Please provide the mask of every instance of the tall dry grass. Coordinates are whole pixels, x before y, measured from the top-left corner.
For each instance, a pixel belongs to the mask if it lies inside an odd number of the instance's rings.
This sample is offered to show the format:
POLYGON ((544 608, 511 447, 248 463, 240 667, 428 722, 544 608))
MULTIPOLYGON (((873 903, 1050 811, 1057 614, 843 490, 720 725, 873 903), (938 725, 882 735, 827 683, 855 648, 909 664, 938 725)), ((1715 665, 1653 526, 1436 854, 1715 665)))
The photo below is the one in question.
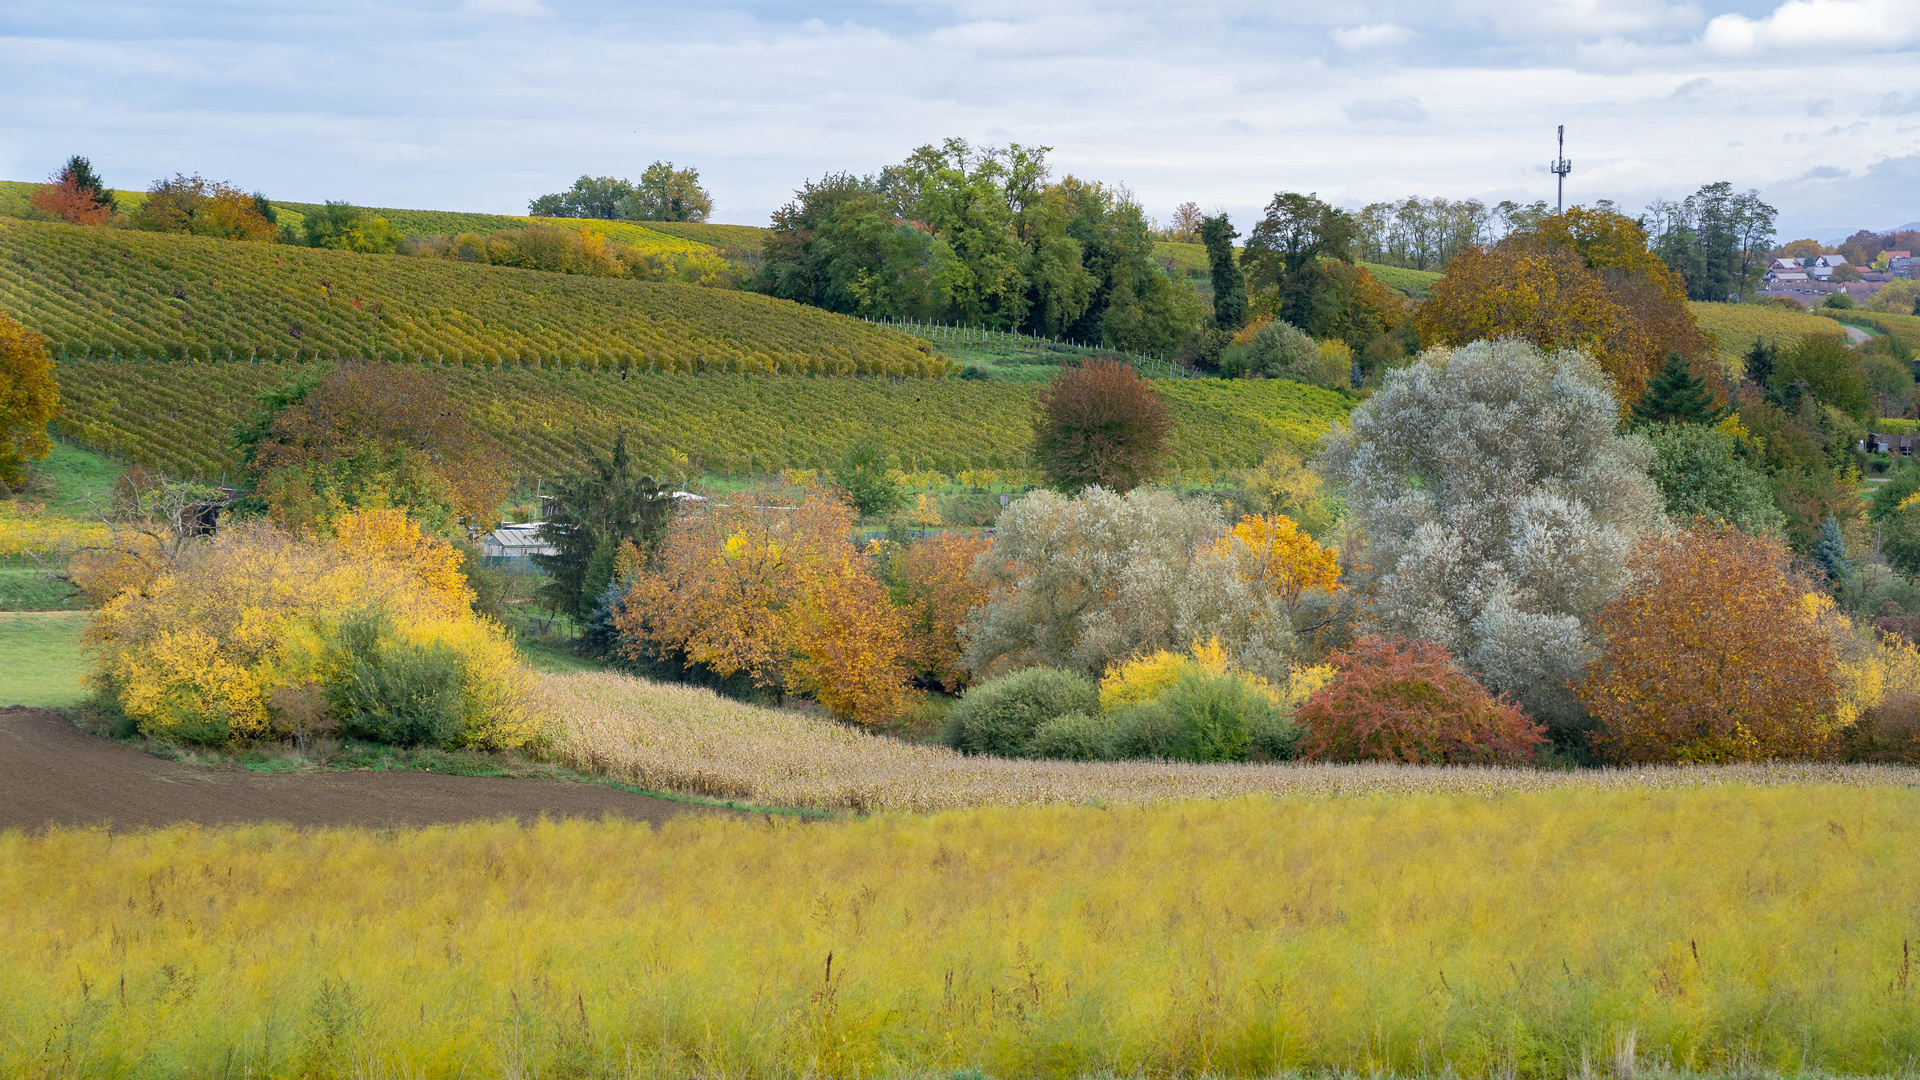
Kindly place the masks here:
POLYGON ((808 1077, 934 1076, 966 1066, 1000 1077, 1258 1075, 1293 1070, 1567 1079, 1633 1045, 1633 1067, 1881 1073, 1912 1068, 1920 1049, 1920 790, 1819 786, 1661 790, 1571 787, 1497 794, 1219 801, 1156 806, 995 808, 826 823, 703 814, 658 828, 617 823, 495 824, 394 832, 245 829, 0 836, 0 1076, 13 1077, 808 1077))
POLYGON ((566 733, 556 750, 563 763, 581 770, 633 782, 643 787, 772 805, 869 812, 1044 803, 1124 804, 1246 795, 1459 793, 1490 794, 1571 787, 1692 788, 1739 784, 1920 785, 1920 769, 1890 766, 1786 765, 1624 769, 1566 772, 1488 768, 1375 765, 1196 765, 1156 762, 1081 763, 973 757, 858 731, 802 713, 750 706, 705 691, 606 673, 546 677, 535 691, 535 706, 559 721, 566 733))

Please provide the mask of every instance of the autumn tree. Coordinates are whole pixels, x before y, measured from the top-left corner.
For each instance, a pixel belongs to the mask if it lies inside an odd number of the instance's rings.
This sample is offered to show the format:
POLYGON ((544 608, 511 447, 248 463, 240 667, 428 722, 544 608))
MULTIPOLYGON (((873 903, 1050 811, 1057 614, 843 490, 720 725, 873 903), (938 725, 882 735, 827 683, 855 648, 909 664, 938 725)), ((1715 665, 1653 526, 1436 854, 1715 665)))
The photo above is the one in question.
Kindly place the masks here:
POLYGON ((180 232, 246 241, 273 243, 278 234, 273 222, 261 208, 267 205, 264 197, 223 182, 210 182, 197 175, 176 174, 175 178, 155 181, 149 188, 145 199, 130 217, 135 228, 153 231, 180 232))
POLYGON ((1545 730, 1530 722, 1517 705, 1494 698, 1487 689, 1457 668, 1444 647, 1432 641, 1370 637, 1326 657, 1337 673, 1307 699, 1295 716, 1309 731, 1300 751, 1308 761, 1388 761, 1412 764, 1523 764, 1532 761, 1545 730))
POLYGON ((973 574, 975 563, 994 546, 991 539, 958 532, 945 532, 912 542, 890 560, 888 568, 894 600, 906 618, 911 664, 920 675, 949 691, 957 691, 969 681, 958 630, 970 610, 987 599, 990 589, 973 574))
POLYGON ((62 409, 45 338, 0 312, 0 488, 10 488, 23 482, 26 463, 46 457, 51 449, 46 427, 62 409))
MULTIPOLYGON (((397 251, 405 236, 385 218, 346 203, 328 200, 322 208, 305 216, 301 224, 303 241, 310 247, 351 251, 370 254, 389 254, 397 251)), ((545 265, 533 268, 548 269, 545 265)))
POLYGON ((1689 359, 1712 351, 1687 308, 1685 284, 1645 249, 1645 234, 1635 222, 1613 213, 1576 207, 1560 215, 1545 216, 1533 228, 1516 231, 1491 248, 1471 248, 1456 257, 1414 319, 1422 341, 1448 345, 1515 336, 1546 350, 1582 348, 1595 357, 1613 381, 1618 396, 1635 401, 1671 352, 1689 359))
POLYGON ((1152 479, 1161 467, 1171 422, 1163 399, 1130 366, 1116 359, 1105 358, 1068 368, 1036 401, 1034 417, 1034 456, 1051 487, 1069 494, 1094 485, 1124 493, 1152 479))
POLYGON ((1206 216, 1202 213, 1197 203, 1189 201, 1181 204, 1175 209, 1168 231, 1168 239, 1173 242, 1194 244, 1202 242, 1201 233, 1206 216))
POLYGON ((435 532, 452 532, 462 520, 473 526, 490 526, 507 489, 499 449, 470 423, 465 408, 448 398, 437 381, 420 369, 403 365, 342 362, 302 393, 296 388, 262 401, 262 412, 240 435, 256 440, 241 449, 252 457, 249 474, 268 513, 282 526, 299 532, 323 526, 346 512, 372 505, 402 508, 435 532))
POLYGON ((1805 599, 1811 590, 1787 574, 1787 550, 1775 540, 1749 536, 1730 528, 1700 528, 1671 537, 1646 539, 1635 554, 1633 582, 1598 618, 1605 649, 1574 691, 1602 725, 1591 742, 1608 759, 1622 763, 1682 762, 1692 764, 1829 756, 1838 694, 1833 638, 1819 625, 1805 599))
POLYGON ((94 172, 88 159, 75 154, 61 169, 50 177, 47 186, 35 189, 28 199, 34 207, 57 217, 69 224, 91 226, 105 224, 117 209, 115 198, 94 172))
POLYGON ((706 504, 677 516, 652 560, 637 576, 614 619, 621 654, 632 660, 678 659, 726 678, 740 676, 775 694, 810 693, 837 716, 863 723, 883 723, 910 706, 906 618, 891 605, 871 563, 853 546, 854 511, 831 491, 815 486, 804 489, 741 493, 724 504, 706 504))
POLYGON ((1233 559, 1245 579, 1278 598, 1289 614, 1296 608, 1303 592, 1312 589, 1333 590, 1338 588, 1339 566, 1336 552, 1323 547, 1284 515, 1245 516, 1215 544, 1219 553, 1233 559))

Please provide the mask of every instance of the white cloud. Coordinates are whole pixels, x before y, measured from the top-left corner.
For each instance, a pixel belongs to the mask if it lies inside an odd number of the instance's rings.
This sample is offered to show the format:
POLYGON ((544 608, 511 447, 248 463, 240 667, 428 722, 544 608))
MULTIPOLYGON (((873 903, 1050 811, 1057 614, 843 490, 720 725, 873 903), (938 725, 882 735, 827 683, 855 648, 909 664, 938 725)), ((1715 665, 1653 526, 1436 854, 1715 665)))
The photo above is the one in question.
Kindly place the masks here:
POLYGON ((1389 22, 1364 25, 1331 31, 1329 36, 1343 49, 1354 51, 1396 47, 1405 43, 1413 36, 1413 32, 1404 27, 1389 22))
POLYGON ((1787 0, 1766 17, 1755 19, 1736 13, 1720 15, 1709 22, 1700 40, 1708 52, 1725 56, 1755 56, 1773 51, 1802 56, 1811 51, 1899 49, 1913 45, 1920 37, 1920 5, 1910 0, 1787 0))
POLYGON ((1686 81, 1674 90, 1671 97, 1677 100, 1698 97, 1708 93, 1714 89, 1715 85, 1709 77, 1701 76, 1686 81))
POLYGON ((1349 119, 1355 122, 1385 122, 1415 124, 1424 123, 1430 119, 1419 98, 1410 96, 1405 98, 1362 100, 1343 105, 1343 110, 1349 119))

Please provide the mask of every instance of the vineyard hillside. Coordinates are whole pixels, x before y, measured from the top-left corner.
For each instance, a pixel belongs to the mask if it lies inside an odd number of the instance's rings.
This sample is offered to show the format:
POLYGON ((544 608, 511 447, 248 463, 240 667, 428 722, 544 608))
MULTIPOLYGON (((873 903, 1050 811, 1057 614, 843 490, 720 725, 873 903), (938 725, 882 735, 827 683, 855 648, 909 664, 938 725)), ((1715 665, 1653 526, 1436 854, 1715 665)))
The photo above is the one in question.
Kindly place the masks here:
MULTIPOLYGON (((1025 471, 1036 385, 1004 382, 631 373, 604 368, 466 368, 423 365, 500 445, 521 477, 552 477, 576 464, 580 439, 604 451, 617 429, 627 429, 647 467, 668 476, 753 475, 829 465, 858 437, 876 439, 910 472, 1025 471)), ((67 414, 57 425, 63 435, 130 461, 178 474, 217 478, 235 471, 229 435, 251 414, 257 395, 293 381, 308 365, 219 361, 182 363, 67 360, 56 366, 67 414)), ((1190 473, 1249 466, 1281 444, 1303 445, 1346 416, 1353 402, 1342 395, 1282 380, 1157 380, 1173 416, 1172 464, 1190 473)))
POLYGON ((209 238, 0 219, 0 309, 48 337, 56 354, 93 357, 164 356, 180 359, 299 359, 355 356, 489 366, 554 363, 661 371, 945 376, 954 366, 928 343, 888 329, 799 304, 746 292, 533 271, 442 260, 239 243, 209 238))
POLYGON ((1700 328, 1714 335, 1718 343, 1718 357, 1731 375, 1744 371, 1746 356, 1756 340, 1765 340, 1787 346, 1806 336, 1844 338, 1844 333, 1834 321, 1820 316, 1767 305, 1689 301, 1687 305, 1700 328))

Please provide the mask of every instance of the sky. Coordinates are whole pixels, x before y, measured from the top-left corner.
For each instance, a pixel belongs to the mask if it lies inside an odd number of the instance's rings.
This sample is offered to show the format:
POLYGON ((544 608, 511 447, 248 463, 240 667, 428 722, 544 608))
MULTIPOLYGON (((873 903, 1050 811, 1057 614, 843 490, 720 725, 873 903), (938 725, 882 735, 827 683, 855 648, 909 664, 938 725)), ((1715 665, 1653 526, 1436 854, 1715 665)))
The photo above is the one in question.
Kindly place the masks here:
POLYGON ((1612 199, 1628 211, 1725 179, 1778 207, 1780 239, 1890 228, 1920 219, 1920 0, 1355 0, 1343 3, 1136 0, 609 3, 592 0, 341 0, 326 4, 219 1, 111 3, 0 0, 0 178, 38 181, 81 152, 113 187, 138 188, 174 172, 197 173, 290 201, 342 199, 361 205, 513 213, 583 173, 635 177, 655 159, 698 168, 722 222, 760 224, 805 181, 831 171, 871 172, 943 137, 1049 147, 1054 172, 1125 185, 1160 220, 1189 199, 1248 228, 1276 191, 1309 191, 1348 207, 1409 196, 1553 201, 1556 125, 1567 125, 1568 203, 1612 199))

